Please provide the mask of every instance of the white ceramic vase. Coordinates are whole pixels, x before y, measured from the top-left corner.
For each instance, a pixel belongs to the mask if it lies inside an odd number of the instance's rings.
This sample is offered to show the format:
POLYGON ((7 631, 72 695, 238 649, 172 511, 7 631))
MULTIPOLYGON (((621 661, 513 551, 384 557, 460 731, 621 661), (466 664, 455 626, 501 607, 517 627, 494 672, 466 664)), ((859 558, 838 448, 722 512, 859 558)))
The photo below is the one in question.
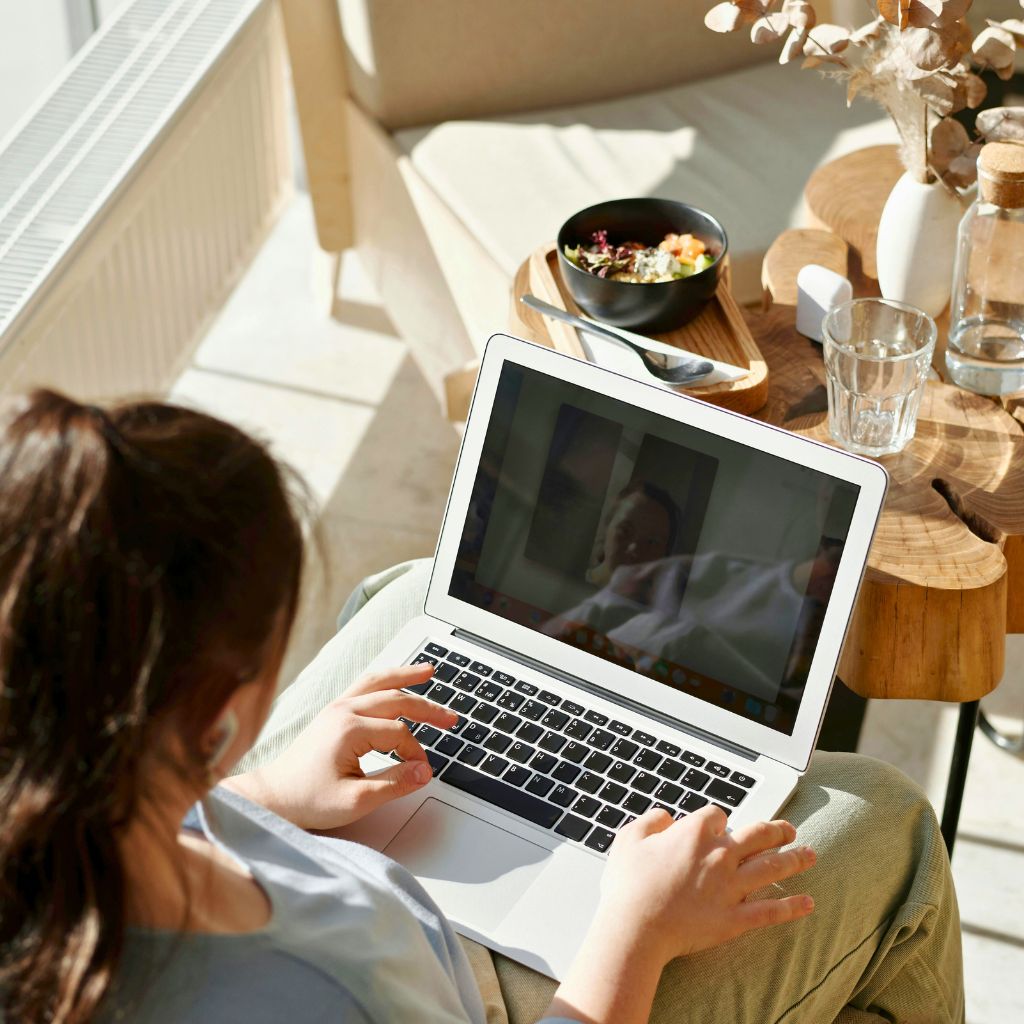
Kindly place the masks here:
POLYGON ((878 229, 876 259, 879 285, 883 297, 914 305, 934 318, 942 313, 950 299, 957 230, 963 211, 962 203, 940 183, 924 184, 905 172, 891 191, 883 210, 878 229))

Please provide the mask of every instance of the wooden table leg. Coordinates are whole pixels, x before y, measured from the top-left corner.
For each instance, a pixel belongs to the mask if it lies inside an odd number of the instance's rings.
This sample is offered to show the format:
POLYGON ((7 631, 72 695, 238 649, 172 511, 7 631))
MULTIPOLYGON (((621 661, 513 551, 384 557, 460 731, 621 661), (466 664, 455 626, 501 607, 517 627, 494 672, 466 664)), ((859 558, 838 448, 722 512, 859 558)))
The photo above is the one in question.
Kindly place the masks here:
POLYGON ((980 701, 976 700, 961 703, 957 730, 951 763, 941 824, 941 829, 948 854, 951 858, 957 831, 973 740, 979 714, 980 701))

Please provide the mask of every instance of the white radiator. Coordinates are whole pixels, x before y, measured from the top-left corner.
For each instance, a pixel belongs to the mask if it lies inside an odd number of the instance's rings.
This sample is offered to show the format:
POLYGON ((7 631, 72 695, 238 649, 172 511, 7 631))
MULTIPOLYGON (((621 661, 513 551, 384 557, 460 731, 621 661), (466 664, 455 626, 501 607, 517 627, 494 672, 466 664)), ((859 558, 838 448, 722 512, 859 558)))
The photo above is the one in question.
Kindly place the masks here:
POLYGON ((47 94, 0 146, 0 391, 47 385, 90 399, 164 390, 172 383, 290 196, 292 185, 287 118, 286 59, 279 12, 270 0, 133 0, 86 45, 47 94))

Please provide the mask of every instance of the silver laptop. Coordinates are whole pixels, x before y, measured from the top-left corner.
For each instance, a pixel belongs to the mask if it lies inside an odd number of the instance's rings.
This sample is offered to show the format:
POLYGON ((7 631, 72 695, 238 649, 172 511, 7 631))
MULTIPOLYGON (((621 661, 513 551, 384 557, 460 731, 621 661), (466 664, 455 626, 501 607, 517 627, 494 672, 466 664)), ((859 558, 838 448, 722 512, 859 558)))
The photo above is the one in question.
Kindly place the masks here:
MULTIPOLYGON (((343 833, 383 851, 411 869, 460 932, 557 979, 566 973, 595 910, 602 871, 618 830, 654 804, 680 818, 713 802, 728 813, 731 827, 776 816, 798 783, 814 748, 887 484, 880 465, 759 422, 505 335, 495 335, 486 347, 436 553, 425 609, 387 645, 375 665, 431 662, 435 676, 418 690, 462 716, 449 734, 409 722, 431 761, 436 777, 418 793, 388 805, 343 833)), ((372 753, 361 761, 365 771, 379 770, 396 754, 372 753)))

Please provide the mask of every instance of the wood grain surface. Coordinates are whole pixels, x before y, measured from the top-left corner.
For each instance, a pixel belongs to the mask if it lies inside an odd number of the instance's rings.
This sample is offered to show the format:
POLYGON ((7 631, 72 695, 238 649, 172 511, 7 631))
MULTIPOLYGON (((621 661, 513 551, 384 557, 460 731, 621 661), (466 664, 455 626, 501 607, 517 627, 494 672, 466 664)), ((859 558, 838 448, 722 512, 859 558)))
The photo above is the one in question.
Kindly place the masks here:
MULTIPOLYGON (((903 452, 879 460, 890 473, 890 486, 839 673, 844 682, 863 696, 971 701, 994 689, 1002 677, 1006 633, 1024 631, 1024 434, 1019 423, 996 402, 937 381, 927 383, 914 439, 903 452)), ((820 347, 795 333, 793 308, 778 301, 767 313, 748 313, 748 321, 771 370, 768 401, 757 417, 829 443, 825 378, 820 347)), ((779 295, 791 295, 791 281, 777 280, 779 295)), ((794 246, 804 246, 806 239, 794 238, 794 246)), ((786 234, 778 242, 785 249, 786 234)))
MULTIPOLYGON (((697 319, 676 330, 649 336, 695 353, 750 369, 748 375, 740 380, 686 389, 687 394, 742 413, 752 414, 764 405, 768 391, 768 367, 748 327, 746 319, 728 288, 728 277, 724 276, 715 297, 697 319)), ((566 289, 557 268, 555 245, 549 244, 536 250, 520 268, 514 281, 510 314, 510 326, 514 333, 582 359, 587 357, 574 327, 550 319, 523 305, 518 297, 528 293, 577 315, 582 313, 566 289)))
POLYGON ((817 225, 831 231, 851 247, 850 276, 854 283, 855 292, 859 292, 857 279, 860 272, 870 279, 878 279, 875 253, 878 225, 883 207, 893 187, 904 171, 896 145, 883 145, 861 149, 823 165, 812 174, 805 188, 805 198, 811 214, 817 225))

